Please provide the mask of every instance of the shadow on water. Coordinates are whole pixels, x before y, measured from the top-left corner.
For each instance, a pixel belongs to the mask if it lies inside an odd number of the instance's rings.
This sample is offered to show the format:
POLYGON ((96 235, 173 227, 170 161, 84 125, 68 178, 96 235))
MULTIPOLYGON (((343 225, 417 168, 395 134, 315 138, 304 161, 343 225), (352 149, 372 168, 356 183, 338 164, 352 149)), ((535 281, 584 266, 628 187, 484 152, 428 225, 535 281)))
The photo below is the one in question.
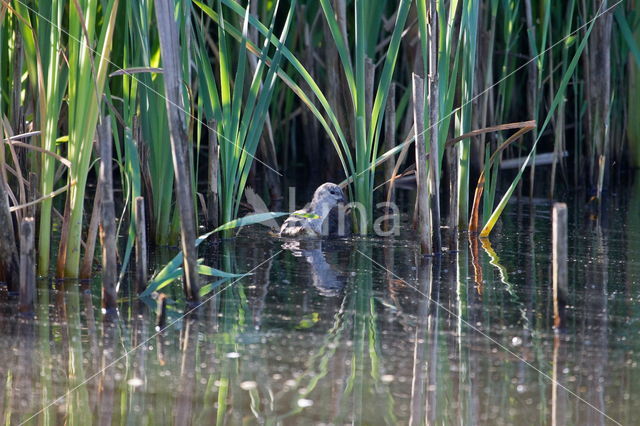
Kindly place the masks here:
POLYGON ((632 424, 639 416, 640 368, 637 363, 640 344, 640 187, 637 183, 632 200, 612 202, 603 220, 584 217, 570 207, 569 254, 569 290, 561 308, 560 330, 554 331, 549 210, 546 206, 515 208, 503 221, 501 232, 489 241, 461 236, 440 259, 419 257, 409 228, 397 239, 362 238, 293 242, 272 238, 262 229, 245 230, 236 238, 202 250, 207 259, 218 259, 220 269, 253 274, 215 289, 195 313, 181 318, 182 300, 170 305, 169 328, 156 332, 153 309, 126 295, 120 301, 120 316, 105 317, 99 308, 99 283, 88 285, 40 283, 37 320, 15 319, 16 301, 5 296, 0 309, 0 410, 5 424, 264 424, 356 423, 361 424, 632 424))

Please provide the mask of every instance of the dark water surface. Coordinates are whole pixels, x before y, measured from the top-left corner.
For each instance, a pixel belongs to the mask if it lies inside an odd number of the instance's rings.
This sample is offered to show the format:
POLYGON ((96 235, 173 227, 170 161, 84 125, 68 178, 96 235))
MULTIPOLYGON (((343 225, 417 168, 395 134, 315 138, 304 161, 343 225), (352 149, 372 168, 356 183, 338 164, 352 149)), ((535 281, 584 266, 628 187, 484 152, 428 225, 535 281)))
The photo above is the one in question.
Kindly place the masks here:
POLYGON ((422 259, 417 255, 413 232, 408 228, 397 238, 361 238, 292 244, 270 237, 264 227, 245 228, 237 238, 201 250, 206 263, 234 273, 251 271, 253 275, 220 285, 196 314, 183 318, 179 284, 163 290, 178 303, 170 306, 169 329, 156 333, 153 303, 143 304, 123 294, 119 318, 105 318, 100 310, 99 282, 81 290, 73 283, 47 290, 48 282, 41 282, 37 321, 16 321, 14 299, 4 296, 0 313, 0 409, 4 424, 230 424, 551 424, 636 424, 640 423, 640 196, 637 185, 635 198, 609 200, 599 221, 589 216, 581 203, 569 205, 569 291, 561 319, 561 330, 555 334, 551 285, 551 234, 549 205, 510 207, 500 227, 489 241, 462 239, 446 243, 450 250, 439 259, 422 259))

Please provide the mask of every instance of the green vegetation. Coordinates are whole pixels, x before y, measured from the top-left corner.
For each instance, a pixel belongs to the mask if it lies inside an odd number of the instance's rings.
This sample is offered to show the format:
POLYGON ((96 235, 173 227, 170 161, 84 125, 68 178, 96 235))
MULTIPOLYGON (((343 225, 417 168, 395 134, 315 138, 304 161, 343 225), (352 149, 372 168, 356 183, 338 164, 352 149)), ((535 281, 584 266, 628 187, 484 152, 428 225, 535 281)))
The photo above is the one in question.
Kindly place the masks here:
MULTIPOLYGON (((379 166, 387 160, 400 175, 414 164, 407 148, 414 136, 410 78, 413 71, 436 84, 437 91, 425 84, 425 144, 434 132, 439 149, 438 174, 449 224, 489 234, 511 197, 525 181, 531 196, 536 186, 552 197, 559 188, 583 188, 599 197, 628 166, 637 166, 640 147, 636 122, 629 119, 637 109, 638 20, 631 1, 582 3, 574 0, 558 3, 547 0, 400 0, 344 0, 251 2, 236 0, 197 0, 175 2, 184 111, 187 115, 185 146, 195 209, 211 228, 239 217, 245 188, 251 186, 273 203, 278 202, 281 175, 293 176, 308 168, 311 180, 347 181, 349 197, 364 207, 366 223, 356 222, 359 232, 367 233, 373 222, 375 191, 382 179, 379 166), (550 174, 525 173, 538 152, 554 153, 550 174), (502 158, 526 158, 515 176, 499 173, 502 158), (537 121, 529 140, 524 131, 508 136, 505 129, 522 130, 531 119, 537 121), (386 110, 394 111, 394 122, 384 126, 386 110), (437 12, 431 22, 427 17, 432 7, 437 12), (430 58, 430 43, 435 43, 436 54, 430 58), (480 189, 474 180, 482 173, 480 189)), ((0 6, 0 114, 4 137, 37 131, 21 145, 5 142, 0 155, 0 171, 7 182, 13 207, 37 198, 39 275, 51 274, 52 229, 60 229, 57 276, 78 277, 82 263, 91 266, 96 233, 88 225, 100 202, 89 202, 96 189, 95 129, 102 117, 111 116, 116 169, 116 200, 122 222, 117 230, 127 245, 120 258, 126 270, 134 242, 133 199, 145 196, 152 240, 159 245, 176 244, 180 229, 164 95, 163 64, 153 0, 79 1, 3 0, 0 6), (35 172, 39 183, 37 192, 28 186, 28 172, 35 172)))

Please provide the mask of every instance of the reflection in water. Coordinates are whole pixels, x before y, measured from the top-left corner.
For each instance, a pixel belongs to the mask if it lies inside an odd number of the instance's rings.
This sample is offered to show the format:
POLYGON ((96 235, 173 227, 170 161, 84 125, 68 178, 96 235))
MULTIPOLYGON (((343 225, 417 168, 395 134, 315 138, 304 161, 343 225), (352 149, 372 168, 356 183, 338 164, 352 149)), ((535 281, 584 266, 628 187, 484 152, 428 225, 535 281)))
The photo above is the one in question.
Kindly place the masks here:
MULTIPOLYGON (((327 241, 316 239, 311 239, 307 240, 286 242, 282 247, 286 250, 289 250, 295 257, 303 257, 310 266, 310 275, 314 287, 316 287, 321 295, 328 297, 334 297, 339 296, 346 283, 346 278, 343 273, 337 270, 336 265, 331 265, 327 260, 327 253, 326 251, 327 241)), ((335 239, 332 244, 335 245, 335 239)))
MULTIPOLYGON (((239 237, 212 248, 209 257, 218 260, 220 269, 243 272, 276 255, 244 278, 210 297, 192 317, 182 318, 159 334, 154 329, 154 309, 123 295, 119 317, 104 317, 99 308, 99 282, 80 288, 74 283, 56 284, 55 291, 41 281, 37 320, 15 320, 16 301, 9 298, 0 305, 0 406, 4 424, 212 424, 514 424, 633 424, 640 415, 638 350, 640 263, 637 253, 640 234, 639 215, 620 216, 615 204, 606 222, 592 223, 574 215, 569 235, 569 289, 561 330, 553 332, 549 213, 542 207, 505 218, 501 234, 488 241, 461 236, 455 249, 438 259, 419 256, 412 238, 308 241, 280 252, 283 242, 264 234, 239 237), (524 226, 531 232, 514 232, 524 226)), ((167 296, 178 301, 168 306, 171 322, 180 316, 179 286, 167 289, 167 296)))

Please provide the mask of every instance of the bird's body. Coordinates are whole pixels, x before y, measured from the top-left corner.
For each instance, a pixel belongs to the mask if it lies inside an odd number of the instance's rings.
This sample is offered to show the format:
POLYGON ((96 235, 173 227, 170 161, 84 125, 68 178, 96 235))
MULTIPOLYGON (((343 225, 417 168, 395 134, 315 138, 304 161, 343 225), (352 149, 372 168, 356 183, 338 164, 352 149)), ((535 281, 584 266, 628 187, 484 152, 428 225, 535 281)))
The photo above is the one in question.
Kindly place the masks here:
POLYGON ((280 236, 287 237, 298 237, 309 236, 313 237, 326 236, 345 236, 350 234, 351 230, 351 221, 345 204, 346 200, 340 187, 332 183, 325 183, 316 189, 312 201, 304 208, 293 213, 286 219, 280 229, 280 236))

